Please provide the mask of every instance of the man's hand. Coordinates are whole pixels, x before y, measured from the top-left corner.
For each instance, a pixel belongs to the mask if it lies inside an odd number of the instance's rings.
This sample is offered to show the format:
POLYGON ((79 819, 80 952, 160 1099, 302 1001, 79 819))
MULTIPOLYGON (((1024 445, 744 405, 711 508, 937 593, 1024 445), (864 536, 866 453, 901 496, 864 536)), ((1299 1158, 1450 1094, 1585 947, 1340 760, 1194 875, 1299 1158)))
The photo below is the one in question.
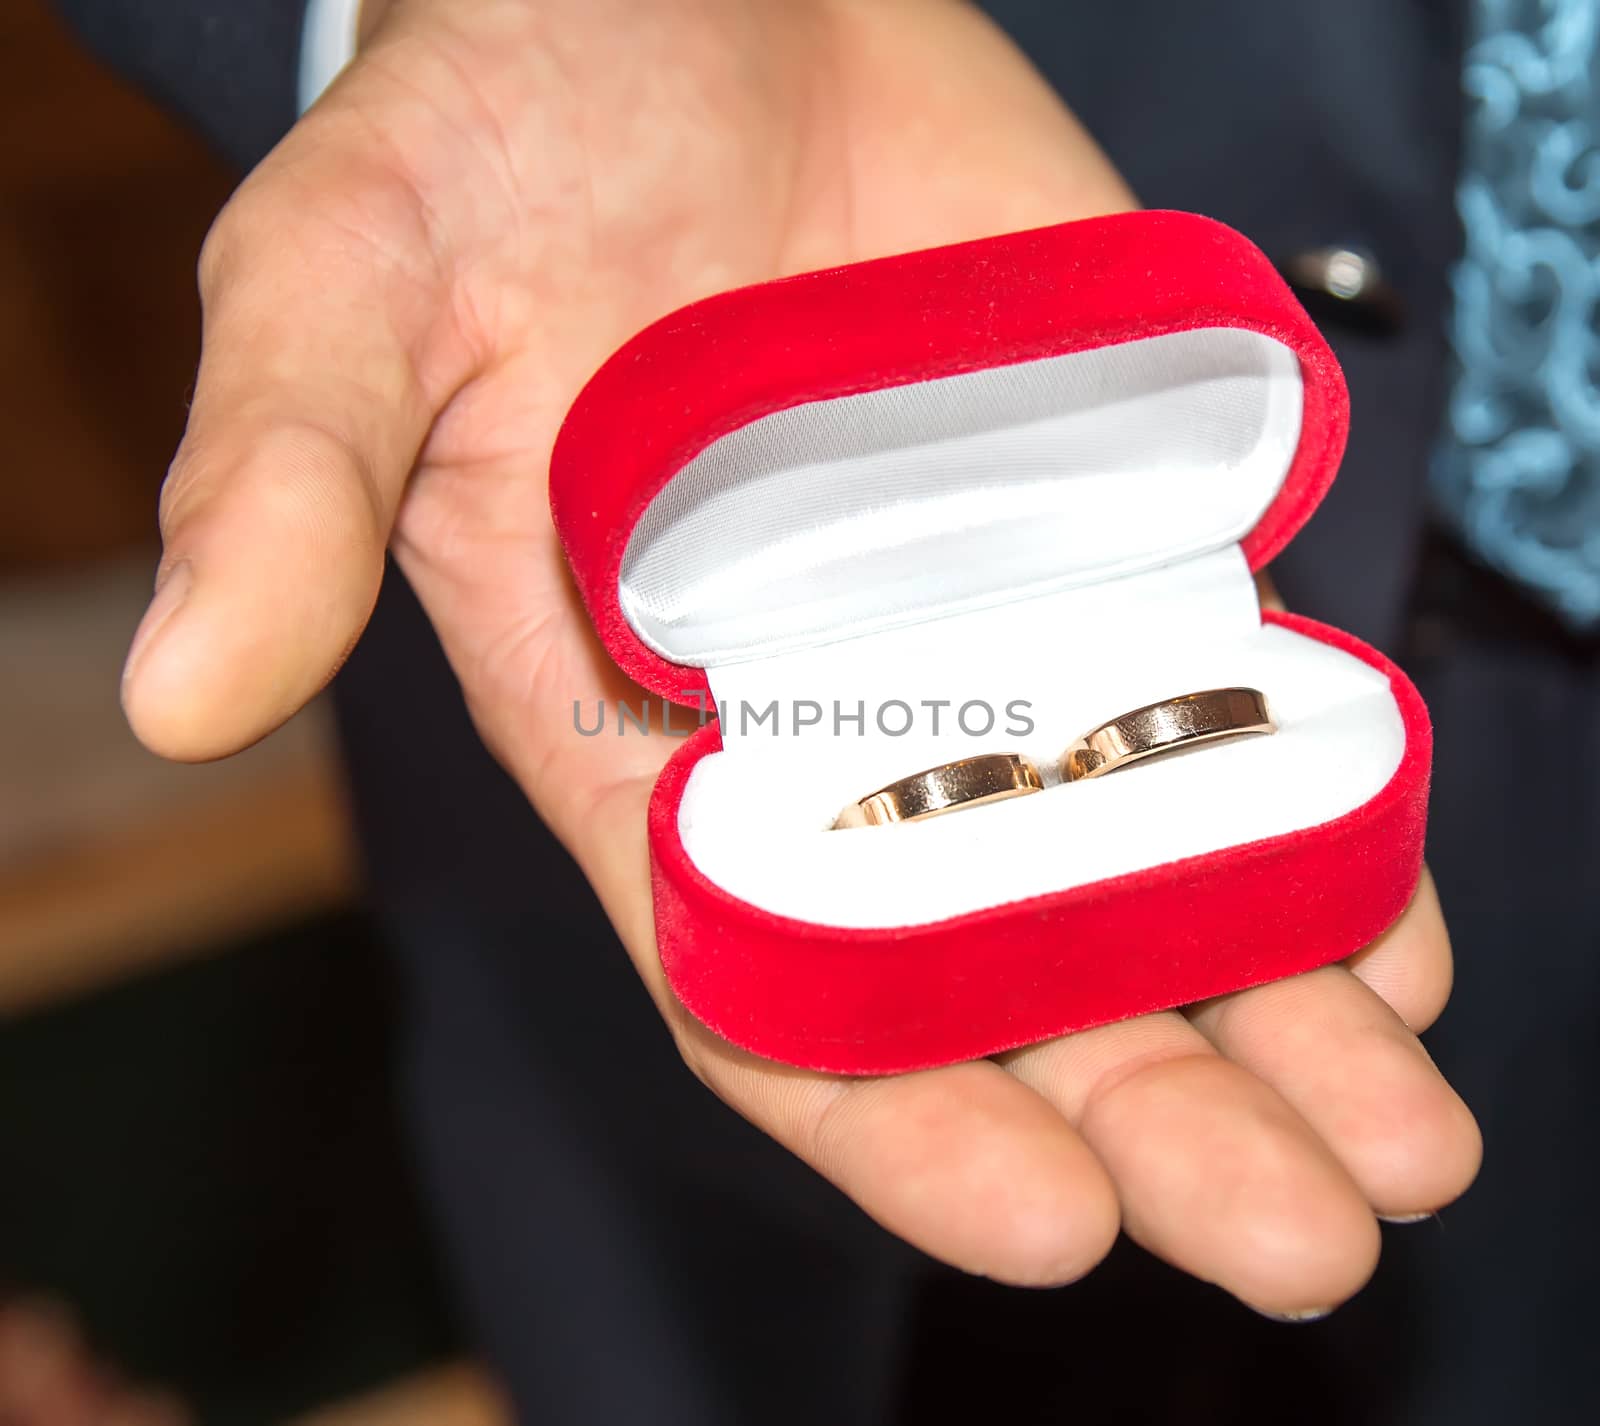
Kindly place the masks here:
POLYGON ((1430 885, 1386 937, 1348 963, 1195 1008, 1105 1027, 989 1061, 885 1079, 848 1080, 790 1070, 737 1052, 687 1018, 664 985, 653 943, 644 807, 669 741, 577 739, 567 723, 573 700, 627 696, 574 598, 548 516, 544 477, 558 422, 586 377, 628 335, 670 309, 718 290, 787 273, 1120 209, 1132 197, 1040 78, 978 12, 953 0, 396 0, 370 17, 363 55, 244 185, 217 221, 201 261, 205 348, 189 426, 163 495, 161 585, 129 656, 124 704, 141 739, 173 758, 217 758, 253 741, 291 715, 329 679, 362 630, 390 545, 437 627, 483 736, 590 877, 689 1064, 718 1094, 832 1180, 886 1227, 961 1268, 1017 1283, 1064 1283, 1091 1268, 1122 1227, 1153 1251, 1268 1312, 1327 1310, 1360 1288, 1379 1252, 1375 1215, 1420 1215, 1462 1192, 1479 1162, 1476 1126, 1413 1036, 1441 1010, 1450 982, 1449 946, 1430 885))

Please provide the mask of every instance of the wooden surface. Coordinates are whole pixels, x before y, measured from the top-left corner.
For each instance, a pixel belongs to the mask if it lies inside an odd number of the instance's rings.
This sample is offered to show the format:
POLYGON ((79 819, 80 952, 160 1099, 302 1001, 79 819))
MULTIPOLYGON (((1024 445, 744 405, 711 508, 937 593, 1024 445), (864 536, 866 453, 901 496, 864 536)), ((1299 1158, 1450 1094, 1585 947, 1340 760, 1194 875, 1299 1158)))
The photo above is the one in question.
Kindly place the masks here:
POLYGON ((234 180, 197 142, 82 53, 40 0, 8 0, 0 9, 0 51, 10 61, 0 95, 0 407, 8 472, 0 487, 0 1011, 18 1010, 339 902, 352 894, 352 859, 327 717, 314 712, 242 759, 205 769, 171 767, 142 752, 126 729, 116 698, 121 659, 146 597, 156 556, 154 511, 160 482, 182 429, 200 338, 193 265, 207 225, 234 180))
POLYGON ((316 707, 241 757, 201 768, 170 765, 141 749, 125 725, 117 697, 121 657, 147 597, 152 553, 140 550, 124 557, 0 582, 0 1012, 22 1010, 346 901, 353 893, 353 860, 327 711, 316 707))
MULTIPOLYGON (((0 3, 0 53, 8 61, 0 98, 0 408, 7 472, 0 484, 0 1018, 60 999, 348 901, 355 891, 354 860, 327 708, 315 707, 243 757, 200 769, 167 765, 140 749, 122 721, 117 695, 121 657, 147 597, 156 555, 154 509, 160 482, 180 434, 199 345, 193 267, 204 232, 234 180, 201 146, 80 53, 39 0, 0 3)), ((506 1426, 511 1414, 481 1372, 464 1366, 443 1368, 318 1415, 302 1426, 506 1426)))
POLYGON ((0 571, 97 557, 153 537, 155 493, 181 428, 199 344, 194 265, 201 238, 234 181, 197 141, 110 78, 76 47, 39 0, 6 0, 0 7, 0 53, 7 60, 0 96, 0 387, 6 474, 0 482, 0 571))

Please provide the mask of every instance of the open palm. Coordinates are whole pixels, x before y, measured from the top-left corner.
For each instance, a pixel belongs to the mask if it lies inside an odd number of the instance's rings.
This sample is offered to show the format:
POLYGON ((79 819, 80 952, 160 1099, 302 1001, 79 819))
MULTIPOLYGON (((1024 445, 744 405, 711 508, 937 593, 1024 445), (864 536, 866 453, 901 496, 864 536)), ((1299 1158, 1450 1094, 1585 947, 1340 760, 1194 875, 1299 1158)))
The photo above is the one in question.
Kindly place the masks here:
POLYGON ((1375 1215, 1419 1215, 1456 1196, 1472 1178, 1480 1152, 1474 1123, 1413 1038, 1442 1008, 1450 980, 1448 941, 1428 885, 1399 924, 1353 962, 1193 1008, 1097 1029, 984 1062, 883 1079, 850 1080, 789 1070, 740 1053, 697 1026, 666 990, 653 947, 644 808, 669 739, 588 740, 571 735, 572 700, 626 696, 567 581, 547 509, 544 475, 560 418, 585 379, 613 348, 654 317, 712 291, 796 271, 1114 210, 1133 200, 1060 103, 982 15, 955 0, 397 0, 369 3, 363 54, 241 189, 218 220, 202 260, 205 350, 189 428, 164 494, 162 583, 130 656, 124 699, 136 731, 154 749, 182 759, 225 755, 286 719, 331 676, 369 615, 390 545, 437 627, 482 735, 589 876, 693 1072, 898 1233, 959 1267, 1020 1283, 1064 1282, 1093 1266, 1122 1227, 1157 1253, 1265 1310, 1296 1315, 1328 1309, 1362 1285, 1378 1254, 1375 1215))

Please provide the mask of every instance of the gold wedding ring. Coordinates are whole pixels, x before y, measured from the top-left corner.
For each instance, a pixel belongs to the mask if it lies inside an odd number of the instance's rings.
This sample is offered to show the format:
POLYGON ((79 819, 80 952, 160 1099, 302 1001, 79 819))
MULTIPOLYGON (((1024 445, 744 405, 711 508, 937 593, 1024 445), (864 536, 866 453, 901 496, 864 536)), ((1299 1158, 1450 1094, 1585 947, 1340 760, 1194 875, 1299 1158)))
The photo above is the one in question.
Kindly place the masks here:
MULTIPOLYGON (((1277 731, 1264 694, 1254 688, 1229 687, 1181 695, 1134 709, 1101 725, 1071 744, 1060 758, 1060 776, 1065 783, 1098 777, 1144 759, 1240 736, 1277 731)), ((833 828, 876 826, 915 821, 1040 791, 1043 785, 1037 766, 1026 756, 1013 753, 994 753, 952 761, 896 781, 846 807, 833 822, 833 828)))
POLYGON ((1190 693, 1137 708, 1099 726, 1070 745, 1060 759, 1061 777, 1069 782, 1102 776, 1139 760, 1232 737, 1277 731, 1264 694, 1253 688, 1233 687, 1190 693))
POLYGON ((915 821, 1036 792, 1043 788, 1039 772, 1032 760, 1019 754, 995 753, 955 760, 894 782, 843 809, 833 824, 834 828, 876 826, 915 821))

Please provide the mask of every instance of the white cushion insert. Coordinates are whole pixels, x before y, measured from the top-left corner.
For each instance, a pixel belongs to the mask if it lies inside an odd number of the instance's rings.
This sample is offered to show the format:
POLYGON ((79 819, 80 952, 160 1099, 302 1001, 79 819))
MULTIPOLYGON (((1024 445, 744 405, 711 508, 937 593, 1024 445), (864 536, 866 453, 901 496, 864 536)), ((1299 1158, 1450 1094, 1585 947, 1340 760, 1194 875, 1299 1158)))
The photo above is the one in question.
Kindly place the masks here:
POLYGON ((1235 547, 1135 575, 711 671, 712 692, 727 708, 723 751, 700 760, 686 787, 678 824, 686 852, 703 873, 734 896, 769 911, 832 926, 870 928, 929 922, 1320 824, 1362 805, 1392 778, 1404 750, 1404 728, 1386 678, 1358 659, 1286 629, 1260 626, 1253 579, 1235 547), (835 831, 829 825, 842 806, 898 777, 977 751, 1021 751, 1050 768, 1068 743, 1102 721, 1159 698, 1226 685, 1256 686, 1267 694, 1280 731, 1155 760, 1094 780, 908 825, 835 831), (891 737, 876 728, 873 712, 882 702, 939 699, 991 702, 1000 722, 988 737, 964 736, 945 709, 937 736, 924 716, 908 735, 891 737), (823 724, 796 732, 789 717, 740 730, 741 702, 760 710, 772 700, 822 704, 823 724), (830 709, 836 699, 848 713, 865 703, 865 732, 835 735, 830 709), (1017 699, 1030 703, 1031 734, 1008 737, 1005 706, 1017 699))

